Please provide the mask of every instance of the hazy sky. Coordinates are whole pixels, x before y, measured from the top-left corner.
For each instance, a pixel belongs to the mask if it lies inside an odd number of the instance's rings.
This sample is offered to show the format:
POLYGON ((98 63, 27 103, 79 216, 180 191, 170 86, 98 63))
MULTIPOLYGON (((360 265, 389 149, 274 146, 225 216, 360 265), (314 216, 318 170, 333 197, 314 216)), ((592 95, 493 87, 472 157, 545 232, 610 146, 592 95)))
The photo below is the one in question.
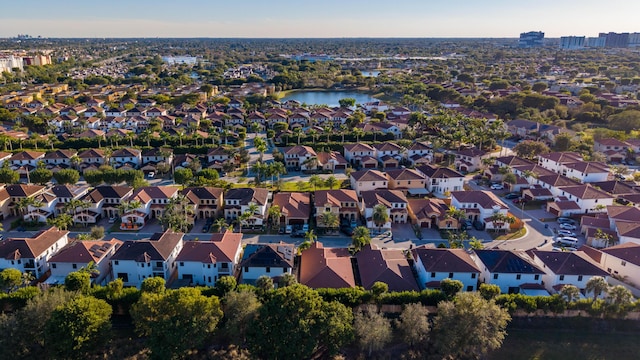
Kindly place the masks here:
POLYGON ((205 0, 117 0, 103 1, 79 0, 24 0, 8 1, 0 6, 0 37, 12 37, 18 34, 40 35, 44 37, 517 37, 520 32, 543 30, 548 38, 570 35, 597 36, 598 32, 640 32, 640 24, 637 20, 640 13, 640 1, 626 0, 389 0, 205 0))

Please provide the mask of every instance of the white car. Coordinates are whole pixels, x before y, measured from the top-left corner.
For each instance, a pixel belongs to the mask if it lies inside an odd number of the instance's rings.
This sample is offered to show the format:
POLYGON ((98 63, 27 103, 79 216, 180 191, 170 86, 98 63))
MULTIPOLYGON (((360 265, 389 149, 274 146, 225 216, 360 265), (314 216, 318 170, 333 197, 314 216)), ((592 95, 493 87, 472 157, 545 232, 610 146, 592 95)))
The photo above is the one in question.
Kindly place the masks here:
POLYGON ((492 189, 490 190, 500 190, 504 189, 504 186, 502 184, 496 183, 494 184, 492 184, 490 188, 492 189))
POLYGON ((562 236, 567 236, 574 237, 577 235, 573 232, 568 230, 561 229, 563 230, 558 230, 557 233, 562 236))
POLYGON ((566 230, 576 230, 576 226, 572 224, 567 223, 563 223, 559 225, 560 228, 566 230))
POLYGON ((117 217, 111 217, 110 219, 109 217, 108 223, 110 223, 111 224, 116 222, 117 221, 117 217))

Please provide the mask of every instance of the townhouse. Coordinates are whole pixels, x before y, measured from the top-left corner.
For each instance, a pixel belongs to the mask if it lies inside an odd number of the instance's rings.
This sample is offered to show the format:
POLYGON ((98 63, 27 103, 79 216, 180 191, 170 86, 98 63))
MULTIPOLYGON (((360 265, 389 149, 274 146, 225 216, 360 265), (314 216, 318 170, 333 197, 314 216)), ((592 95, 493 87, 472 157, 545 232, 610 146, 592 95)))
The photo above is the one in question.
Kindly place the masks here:
POLYGON ((320 219, 323 213, 330 212, 336 215, 340 220, 344 220, 350 222, 354 222, 359 218, 358 198, 355 190, 340 189, 336 190, 319 190, 315 192, 314 201, 315 209, 314 213, 316 217, 316 225, 319 227, 326 227, 320 219))
POLYGON ((457 209, 462 210, 466 213, 468 219, 474 222, 478 222, 483 223, 486 229, 492 229, 496 230, 509 228, 509 223, 493 218, 495 213, 499 213, 505 216, 509 216, 507 205, 499 199, 496 195, 489 191, 455 191, 451 193, 451 205, 457 209))
POLYGON ((414 260, 413 266, 417 275, 418 283, 421 289, 439 289, 441 280, 448 279, 457 280, 463 283, 462 291, 476 291, 478 284, 481 270, 474 261, 472 257, 463 249, 432 248, 424 246, 411 249, 411 253, 414 260))
POLYGON ((366 226, 371 229, 376 229, 381 230, 383 229, 390 230, 393 223, 398 224, 402 224, 407 223, 409 219, 408 214, 408 202, 406 197, 401 191, 395 190, 384 190, 363 191, 361 194, 362 200, 360 206, 360 210, 366 221, 366 226), (388 221, 383 224, 377 223, 374 219, 374 208, 378 205, 382 205, 386 210, 388 221))
POLYGON ((325 248, 321 242, 315 241, 310 248, 303 251, 300 258, 299 282, 302 284, 312 288, 354 288, 356 284, 350 253, 347 248, 325 248))
POLYGON ((542 283, 547 291, 552 294, 557 293, 566 285, 574 285, 584 293, 586 292, 586 284, 592 277, 597 276, 603 277, 607 279, 609 275, 585 253, 581 251, 568 252, 531 250, 529 253, 536 265, 546 273, 542 277, 542 283))
POLYGON ((350 177, 350 181, 351 189, 355 190, 359 197, 363 191, 366 191, 382 189, 388 189, 388 180, 387 176, 383 173, 377 170, 362 170, 351 173, 350 177))
POLYGON ((246 221, 245 226, 262 226, 265 222, 267 214, 267 204, 272 194, 267 189, 259 188, 236 188, 234 189, 229 189, 224 196, 224 201, 225 205, 224 210, 224 216, 228 223, 233 221, 239 219, 242 214, 249 210, 252 205, 256 205, 258 208, 256 212, 252 214, 246 221))
POLYGON ((355 255, 360 281, 363 288, 369 291, 376 282, 382 282, 388 285, 389 291, 419 291, 418 286, 411 267, 403 251, 399 249, 379 249, 377 245, 373 244, 368 244, 355 255))
POLYGON ((116 250, 121 246, 123 242, 114 238, 108 241, 102 240, 94 240, 88 241, 76 240, 66 245, 57 253, 48 260, 49 266, 51 272, 50 276, 45 283, 61 285, 69 273, 81 270, 83 268, 87 268, 90 263, 94 264, 97 271, 91 275, 91 283, 98 285, 105 285, 112 280, 112 275, 110 261, 116 250))
POLYGON ((417 170, 404 168, 406 169, 387 170, 386 173, 388 180, 388 188, 392 190, 399 190, 412 195, 426 195, 428 191, 426 187, 427 177, 422 173, 417 170))
POLYGON ((281 192, 274 195, 273 198, 272 206, 278 206, 281 213, 280 224, 296 226, 301 226, 309 223, 311 212, 311 201, 309 193, 292 192, 281 192))
POLYGON ((428 164, 423 164, 415 169, 426 177, 425 185, 427 190, 431 193, 437 196, 444 196, 444 195, 455 191, 459 191, 463 190, 464 182, 464 175, 452 169, 445 167, 440 167, 428 164))
POLYGON ((151 187, 143 187, 136 190, 127 201, 131 204, 137 201, 141 205, 134 209, 126 209, 122 212, 120 230, 137 230, 143 227, 149 219, 160 219, 162 216, 166 207, 172 199, 176 197, 179 192, 179 188, 174 186, 155 186, 151 187))
POLYGON ((243 253, 242 259, 239 265, 240 269, 240 283, 255 284, 257 279, 263 276, 274 278, 276 283, 278 278, 284 274, 292 274, 295 252, 295 246, 292 244, 278 243, 280 244, 247 244, 243 253))
POLYGON ((545 290, 542 284, 542 277, 545 273, 542 269, 531 260, 526 254, 515 251, 491 249, 493 250, 475 250, 472 256, 472 258, 480 270, 480 283, 494 284, 499 286, 502 293, 520 293, 524 290, 531 289, 545 290))
POLYGON ((0 242, 0 269, 13 268, 30 273, 37 279, 41 278, 49 269, 49 259, 67 244, 69 231, 63 231, 51 226, 51 228, 39 232, 32 237, 18 238, 10 238, 0 242))
POLYGON ((142 283, 146 278, 153 277, 162 277, 168 284, 176 272, 176 259, 183 247, 184 242, 183 240, 184 234, 168 230, 162 233, 155 233, 147 240, 130 240, 126 241, 119 247, 111 258, 111 265, 114 279, 121 278, 125 286, 134 286, 139 288, 142 283))
POLYGON ((239 263, 242 252, 242 234, 229 231, 213 234, 209 241, 185 241, 182 249, 176 259, 179 279, 189 283, 189 285, 214 286, 217 280, 223 276, 234 276, 236 269, 236 265, 239 263))
POLYGON ((179 192, 187 198, 193 208, 195 219, 216 218, 221 215, 224 208, 224 189, 212 187, 187 187, 179 192))

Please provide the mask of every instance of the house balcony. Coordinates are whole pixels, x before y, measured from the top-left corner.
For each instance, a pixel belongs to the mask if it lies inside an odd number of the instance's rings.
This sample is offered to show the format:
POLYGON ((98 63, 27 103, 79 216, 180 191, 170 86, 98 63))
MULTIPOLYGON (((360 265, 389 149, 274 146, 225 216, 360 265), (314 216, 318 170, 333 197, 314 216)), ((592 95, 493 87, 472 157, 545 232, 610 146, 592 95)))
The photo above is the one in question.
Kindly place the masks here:
POLYGON ((153 272, 164 272, 164 267, 161 267, 153 266, 152 269, 153 272))

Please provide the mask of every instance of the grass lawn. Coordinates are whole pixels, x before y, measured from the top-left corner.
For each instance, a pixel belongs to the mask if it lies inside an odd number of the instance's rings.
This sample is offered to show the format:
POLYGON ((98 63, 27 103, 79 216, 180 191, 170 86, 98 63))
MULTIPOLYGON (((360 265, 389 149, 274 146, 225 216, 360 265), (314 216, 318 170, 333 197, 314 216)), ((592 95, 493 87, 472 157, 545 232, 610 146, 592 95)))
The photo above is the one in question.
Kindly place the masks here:
POLYGON ((497 232, 490 231, 489 233, 495 241, 496 240, 508 240, 520 238, 520 237, 524 236, 526 232, 526 228, 522 228, 513 232, 507 232, 506 234, 501 232, 495 233, 497 232))
POLYGON ((611 359, 638 359, 638 333, 593 333, 577 329, 571 331, 552 329, 526 329, 510 329, 501 349, 489 355, 488 359, 494 360, 529 359, 552 360, 556 359, 563 360, 578 359, 582 360, 611 359))

